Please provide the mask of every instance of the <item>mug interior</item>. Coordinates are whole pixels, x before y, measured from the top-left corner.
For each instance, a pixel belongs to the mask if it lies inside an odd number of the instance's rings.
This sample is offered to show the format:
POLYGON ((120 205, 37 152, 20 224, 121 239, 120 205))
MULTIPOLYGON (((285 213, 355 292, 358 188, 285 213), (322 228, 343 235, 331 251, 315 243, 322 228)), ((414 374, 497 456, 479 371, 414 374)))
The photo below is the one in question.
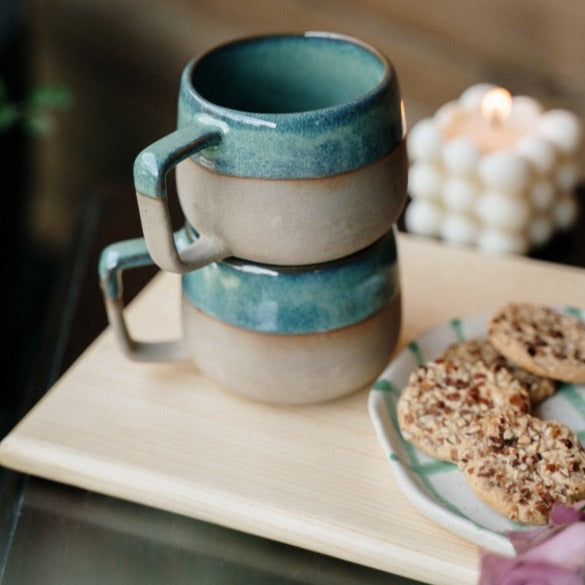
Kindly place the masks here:
POLYGON ((192 71, 191 80, 194 90, 206 100, 218 106, 253 113, 290 113, 303 112, 336 106, 353 100, 375 89, 388 73, 387 63, 381 56, 366 46, 345 38, 329 35, 293 35, 255 38, 241 41, 223 46, 205 55, 196 62, 192 71))

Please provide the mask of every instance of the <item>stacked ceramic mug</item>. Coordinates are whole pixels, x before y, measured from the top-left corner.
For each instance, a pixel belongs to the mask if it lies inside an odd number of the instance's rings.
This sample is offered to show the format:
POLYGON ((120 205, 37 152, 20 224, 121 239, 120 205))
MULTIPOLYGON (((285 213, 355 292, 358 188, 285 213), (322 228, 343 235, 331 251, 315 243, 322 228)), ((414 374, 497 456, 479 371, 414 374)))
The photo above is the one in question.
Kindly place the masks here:
POLYGON ((124 350, 135 359, 190 359, 203 373, 239 394, 262 401, 293 404, 316 402, 340 396, 368 385, 387 364, 396 343, 400 326, 400 286, 394 224, 406 200, 407 161, 404 142, 405 130, 397 78, 389 61, 372 47, 348 37, 323 32, 253 38, 226 44, 192 61, 183 72, 180 85, 177 130, 144 150, 136 159, 134 174, 144 239, 114 244, 102 252, 100 271, 109 318, 124 350), (164 270, 182 273, 182 339, 166 343, 141 343, 131 338, 125 323, 121 296, 120 275, 125 268, 154 262, 164 270), (175 166, 179 201, 186 220, 185 228, 173 234, 167 203, 165 176, 175 166))

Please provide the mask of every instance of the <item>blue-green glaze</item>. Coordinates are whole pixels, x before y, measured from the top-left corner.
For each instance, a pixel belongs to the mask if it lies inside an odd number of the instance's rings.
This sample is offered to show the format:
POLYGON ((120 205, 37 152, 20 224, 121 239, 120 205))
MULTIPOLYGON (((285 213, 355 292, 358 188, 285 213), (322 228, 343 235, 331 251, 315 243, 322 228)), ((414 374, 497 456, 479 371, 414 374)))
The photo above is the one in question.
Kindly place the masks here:
MULTIPOLYGON (((280 334, 297 334, 329 331, 357 323, 387 306, 400 293, 400 286, 395 233, 391 232, 367 249, 337 261, 305 267, 287 267, 258 264, 232 258, 211 264, 182 276, 182 294, 190 304, 207 314, 232 325, 249 330, 280 334)), ((126 269, 153 264, 143 239, 136 239, 113 244, 104 249, 100 257, 99 274, 102 288, 109 299, 121 298, 121 272, 126 269)), ((182 250, 192 242, 192 237, 183 229, 175 234, 176 249, 182 250)))
POLYGON ((100 279, 100 283, 105 295, 110 299, 116 299, 121 298, 122 292, 122 284, 121 279, 122 271, 131 268, 146 266, 153 264, 151 257, 146 248, 145 241, 141 238, 112 243, 102 250, 98 264, 98 274, 100 279))
MULTIPOLYGON (((400 92, 395 72, 389 61, 373 48, 352 38, 325 33, 267 36, 238 41, 219 47, 191 61, 182 73, 178 105, 178 131, 167 137, 177 150, 185 147, 185 129, 192 141, 207 135, 220 136, 217 144, 204 148, 200 145, 193 149, 190 156, 200 164, 218 173, 236 176, 279 179, 321 177, 353 170, 375 161, 392 150, 404 137, 400 92)), ((162 156, 156 164, 158 169, 164 168, 163 155, 148 148, 136 158, 135 183, 139 192, 152 197, 152 158, 162 156)))
MULTIPOLYGON (((98 274, 101 287, 108 299, 119 299, 122 295, 122 271, 129 269, 153 265, 154 263, 143 238, 137 238, 114 243, 105 247, 101 252, 98 263, 98 274)), ((174 234, 175 244, 179 250, 184 249, 192 240, 188 239, 183 229, 174 234)))
POLYGON ((391 232, 364 251, 334 262, 300 268, 263 265, 235 259, 215 263, 182 276, 183 295, 193 305, 205 313, 236 326, 250 330, 282 334, 297 334, 329 331, 359 322, 385 307, 395 298, 400 289, 395 235, 391 232))
POLYGON ((140 153, 134 162, 134 181, 136 190, 145 195, 157 199, 167 199, 166 191, 165 176, 172 167, 186 158, 196 149, 213 147, 221 142, 221 134, 217 132, 210 132, 200 135, 193 133, 192 128, 182 128, 169 135, 162 138, 140 153))

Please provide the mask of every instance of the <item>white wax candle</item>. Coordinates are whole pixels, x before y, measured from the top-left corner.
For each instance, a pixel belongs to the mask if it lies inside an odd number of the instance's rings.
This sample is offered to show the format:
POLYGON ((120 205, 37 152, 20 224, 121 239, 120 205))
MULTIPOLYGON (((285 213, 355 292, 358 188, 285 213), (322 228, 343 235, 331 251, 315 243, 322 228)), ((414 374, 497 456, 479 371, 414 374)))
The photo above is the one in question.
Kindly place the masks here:
POLYGON ((459 98, 442 106, 433 117, 421 121, 411 129, 407 141, 410 162, 409 179, 409 192, 413 199, 405 216, 406 226, 411 232, 443 238, 446 242, 476 245, 486 251, 524 253, 532 246, 545 244, 557 229, 567 229, 576 218, 577 205, 572 191, 580 175, 577 156, 582 142, 581 126, 578 117, 565 110, 543 111, 542 105, 532 98, 525 96, 512 96, 506 91, 489 84, 478 84, 465 91, 459 98))

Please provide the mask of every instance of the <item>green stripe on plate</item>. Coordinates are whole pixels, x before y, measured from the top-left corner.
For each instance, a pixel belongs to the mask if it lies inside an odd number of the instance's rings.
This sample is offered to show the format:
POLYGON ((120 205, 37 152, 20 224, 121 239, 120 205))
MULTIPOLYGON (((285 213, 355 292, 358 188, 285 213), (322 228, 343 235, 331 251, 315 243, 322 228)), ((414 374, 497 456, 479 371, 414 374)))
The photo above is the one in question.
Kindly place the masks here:
POLYGON ((450 321, 450 325, 455 335, 457 342, 461 343, 461 342, 465 341, 465 336, 463 332, 462 323, 461 319, 457 318, 450 321))
POLYGON ((577 411, 582 418, 585 419, 585 398, 582 393, 573 384, 567 383, 561 383, 557 390, 557 394, 570 403, 573 409, 577 411))
POLYGON ((401 392, 392 390, 384 393, 387 412, 397 435, 400 439, 400 443, 408 461, 404 461, 394 453, 390 458, 394 461, 398 462, 410 469, 419 479, 432 498, 443 507, 452 513, 466 520, 474 525, 478 530, 485 530, 486 528, 468 516, 459 508, 440 494, 435 487, 429 477, 436 474, 449 472, 457 469, 456 465, 438 460, 434 460, 424 463, 419 460, 419 453, 413 445, 403 439, 398 422, 396 405, 401 392))
POLYGON ((372 387, 373 390, 380 391, 384 392, 391 391, 393 387, 389 381, 383 378, 379 378, 381 379, 376 380, 372 387))
POLYGON ((567 314, 577 318, 577 319, 581 320, 583 319, 582 315, 582 311, 579 308, 566 306, 563 311, 567 314))
POLYGON ((399 457, 394 453, 389 457, 393 460, 401 463, 406 466, 414 472, 420 475, 421 474, 427 476, 451 471, 456 468, 455 464, 449 462, 437 460, 433 460, 421 463, 411 464, 401 461, 399 457))
POLYGON ((416 341, 413 341, 408 344, 408 349, 410 350, 414 357, 418 366, 424 365, 425 361, 424 357, 419 345, 416 341))

